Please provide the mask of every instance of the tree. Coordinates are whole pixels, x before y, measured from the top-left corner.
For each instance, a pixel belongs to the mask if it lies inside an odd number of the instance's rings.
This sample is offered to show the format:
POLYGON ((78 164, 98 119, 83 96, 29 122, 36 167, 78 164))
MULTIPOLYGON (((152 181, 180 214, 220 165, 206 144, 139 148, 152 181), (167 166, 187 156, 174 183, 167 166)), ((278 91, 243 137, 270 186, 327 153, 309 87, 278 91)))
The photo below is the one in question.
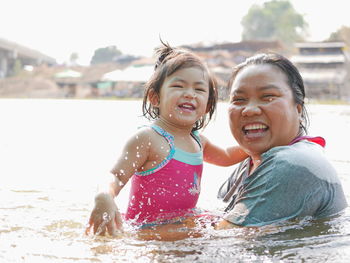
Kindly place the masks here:
POLYGON ((72 52, 74 53, 71 53, 69 60, 71 65, 76 65, 77 63, 78 58, 79 60, 79 56, 77 52, 72 52))
POLYGON ((116 46, 109 46, 107 47, 96 49, 90 63, 92 64, 96 64, 109 62, 113 62, 116 58, 122 54, 120 50, 118 50, 116 46))
POLYGON ((287 45, 290 45, 297 41, 303 40, 303 36, 306 32, 307 28, 307 24, 302 15, 297 13, 291 3, 287 0, 271 0, 273 1, 263 3, 263 6, 253 5, 249 10, 246 16, 244 16, 241 23, 243 27, 242 40, 264 40, 268 41, 279 40, 287 45))
POLYGON ((342 41, 346 43, 348 47, 349 45, 350 47, 350 27, 344 26, 343 26, 335 32, 331 33, 331 34, 327 40, 328 41, 342 41))

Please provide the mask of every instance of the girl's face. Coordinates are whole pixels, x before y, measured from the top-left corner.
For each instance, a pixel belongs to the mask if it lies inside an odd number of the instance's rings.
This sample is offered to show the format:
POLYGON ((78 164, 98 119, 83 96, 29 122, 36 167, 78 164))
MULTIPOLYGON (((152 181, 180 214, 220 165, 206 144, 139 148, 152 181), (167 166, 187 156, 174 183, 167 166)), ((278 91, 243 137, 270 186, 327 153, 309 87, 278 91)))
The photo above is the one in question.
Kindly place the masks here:
POLYGON ((156 103, 159 108, 160 118, 161 118, 177 126, 187 126, 192 127, 203 115, 207 113, 207 106, 209 94, 209 82, 208 77, 204 71, 195 67, 181 69, 175 72, 171 75, 165 78, 164 82, 160 90, 159 98, 152 102, 156 103))
POLYGON ((242 69, 237 75, 233 83, 230 94, 229 119, 231 131, 236 140, 249 155, 254 156, 259 156, 266 151, 276 146, 288 145, 298 134, 301 114, 301 106, 295 103, 292 92, 287 82, 287 78, 283 72, 275 66, 267 64, 261 65, 249 65, 242 69))

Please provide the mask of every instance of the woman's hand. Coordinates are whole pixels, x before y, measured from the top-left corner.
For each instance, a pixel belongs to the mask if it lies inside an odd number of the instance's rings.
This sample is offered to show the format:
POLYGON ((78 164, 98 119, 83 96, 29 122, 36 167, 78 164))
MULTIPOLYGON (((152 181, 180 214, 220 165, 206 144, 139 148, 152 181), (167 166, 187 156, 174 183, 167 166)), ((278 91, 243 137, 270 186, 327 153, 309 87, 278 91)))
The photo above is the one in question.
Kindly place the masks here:
POLYGON ((95 198, 95 205, 91 213, 88 225, 85 232, 87 235, 93 227, 93 233, 97 235, 105 235, 106 229, 110 236, 114 236, 124 229, 122 229, 122 221, 121 216, 117 207, 111 195, 107 193, 99 193, 95 198))

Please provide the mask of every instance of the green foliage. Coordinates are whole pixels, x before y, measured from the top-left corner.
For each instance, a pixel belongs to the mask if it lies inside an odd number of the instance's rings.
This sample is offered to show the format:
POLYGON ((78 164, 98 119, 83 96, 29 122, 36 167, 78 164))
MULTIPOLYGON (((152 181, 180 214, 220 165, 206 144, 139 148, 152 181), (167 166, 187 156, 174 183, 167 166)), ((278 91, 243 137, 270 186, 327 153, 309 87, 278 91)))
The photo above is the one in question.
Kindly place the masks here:
POLYGON ((77 52, 72 52, 74 53, 71 53, 69 60, 71 64, 76 64, 77 60, 78 60, 79 56, 77 52))
POLYGON ((349 45, 350 47, 350 27, 344 26, 343 26, 335 32, 331 33, 331 34, 327 40, 328 41, 341 41, 346 43, 348 47, 349 45))
POLYGON ((96 64, 109 62, 113 62, 116 58, 122 54, 120 50, 118 50, 116 46, 109 46, 107 47, 96 49, 90 63, 92 64, 96 64))
POLYGON ((242 40, 266 40, 270 41, 275 40, 279 40, 285 44, 289 45, 297 41, 301 41, 303 38, 303 34, 306 32, 307 24, 302 15, 297 13, 291 3, 287 0, 271 0, 273 1, 263 3, 264 6, 254 5, 249 9, 248 14, 244 16, 241 23, 243 27, 242 40))

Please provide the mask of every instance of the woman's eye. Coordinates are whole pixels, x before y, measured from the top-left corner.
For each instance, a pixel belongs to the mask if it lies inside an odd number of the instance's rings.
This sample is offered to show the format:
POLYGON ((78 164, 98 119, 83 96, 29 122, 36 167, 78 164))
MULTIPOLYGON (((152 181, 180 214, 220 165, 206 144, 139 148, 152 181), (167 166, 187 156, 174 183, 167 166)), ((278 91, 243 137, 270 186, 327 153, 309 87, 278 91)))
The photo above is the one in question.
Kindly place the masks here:
POLYGON ((245 98, 241 97, 232 97, 231 99, 231 103, 241 103, 245 101, 245 98))
POLYGON ((197 88, 194 90, 201 92, 205 92, 207 91, 203 88, 197 88))
POLYGON ((265 94, 261 97, 265 100, 266 100, 270 101, 272 100, 277 96, 274 94, 265 94))

